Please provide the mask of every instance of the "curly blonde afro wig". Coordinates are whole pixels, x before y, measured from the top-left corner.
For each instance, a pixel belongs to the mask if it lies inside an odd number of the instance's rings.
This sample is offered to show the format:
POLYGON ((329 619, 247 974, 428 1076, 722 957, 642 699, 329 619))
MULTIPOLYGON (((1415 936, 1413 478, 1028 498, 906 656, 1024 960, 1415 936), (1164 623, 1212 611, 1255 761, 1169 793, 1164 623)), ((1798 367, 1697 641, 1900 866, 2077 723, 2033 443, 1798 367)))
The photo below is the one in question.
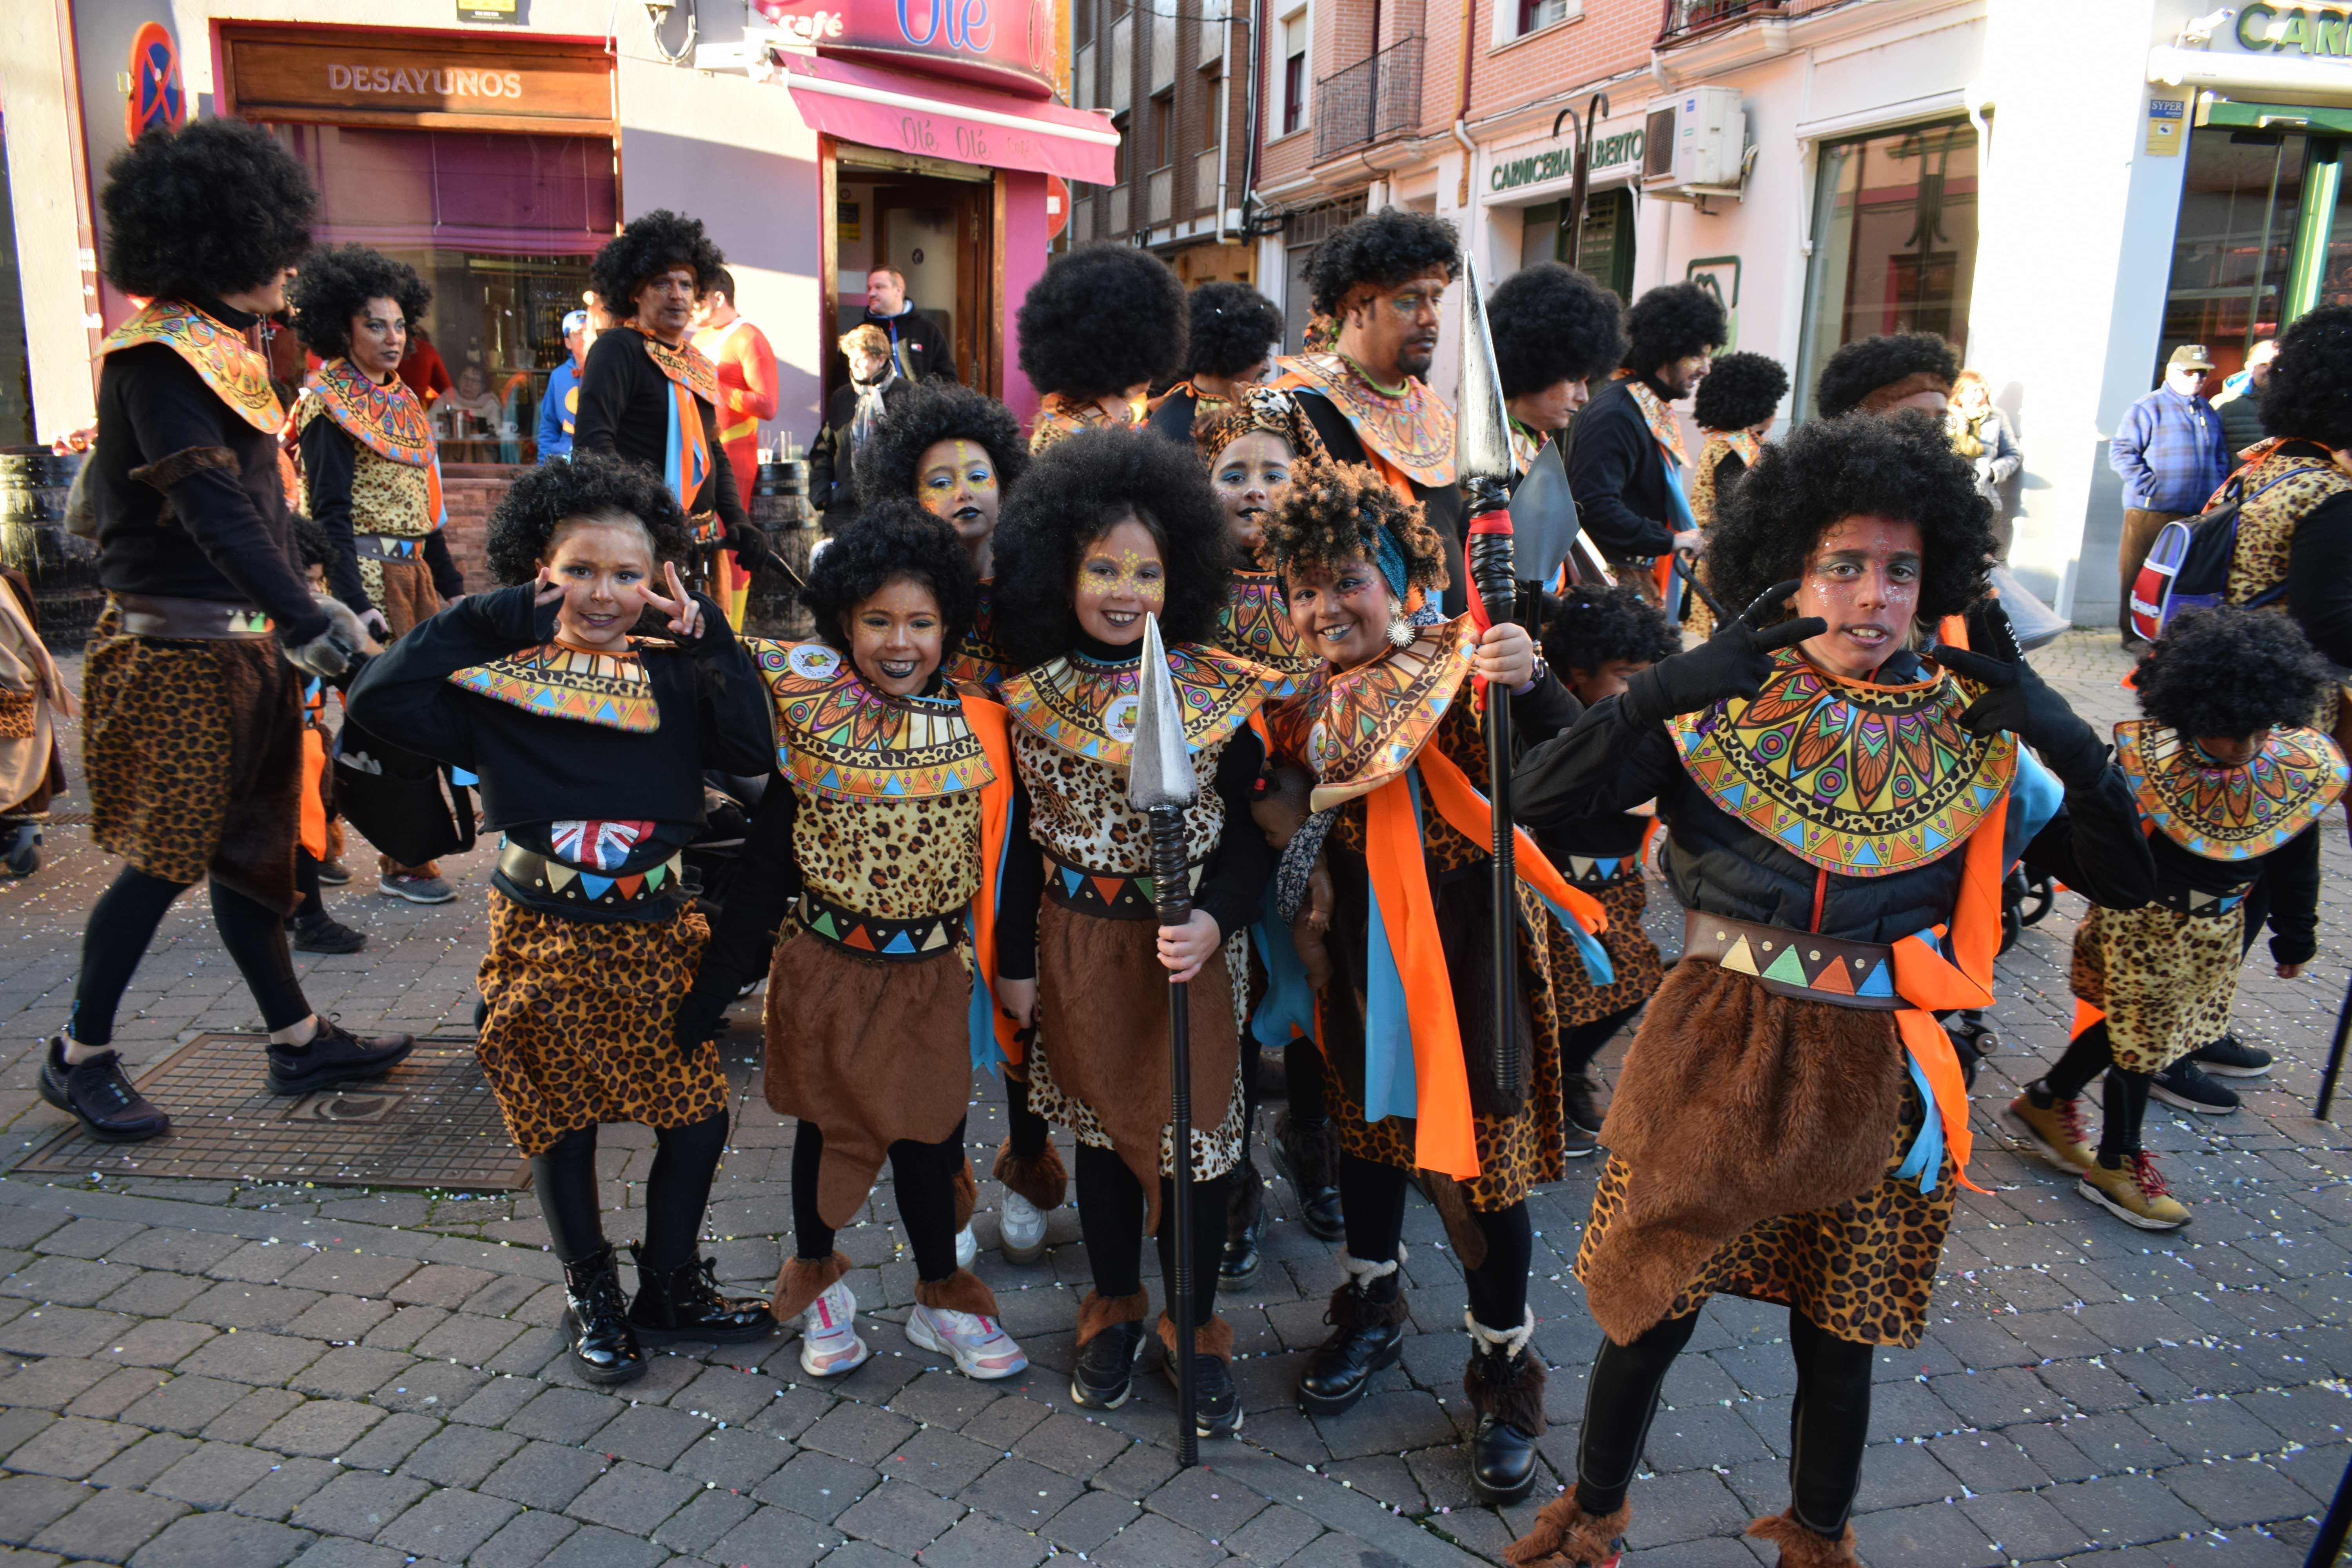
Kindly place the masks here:
POLYGON ((1277 572, 1286 576, 1300 566, 1333 571, 1360 559, 1376 566, 1402 609, 1411 612, 1433 605, 1449 581, 1441 540, 1419 504, 1405 501, 1367 468, 1311 461, 1294 469, 1290 489, 1269 511, 1263 526, 1264 545, 1277 572))

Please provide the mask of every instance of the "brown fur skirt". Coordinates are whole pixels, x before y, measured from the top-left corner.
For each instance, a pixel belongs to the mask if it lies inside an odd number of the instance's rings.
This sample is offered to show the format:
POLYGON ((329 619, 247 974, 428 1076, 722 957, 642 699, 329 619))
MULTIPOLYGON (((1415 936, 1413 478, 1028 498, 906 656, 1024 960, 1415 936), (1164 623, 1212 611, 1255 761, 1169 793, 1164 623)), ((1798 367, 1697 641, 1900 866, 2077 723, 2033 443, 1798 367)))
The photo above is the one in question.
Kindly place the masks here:
POLYGON ((772 1109, 818 1127, 824 1138, 817 1198, 820 1215, 831 1228, 845 1227, 875 1184, 892 1142, 936 1143, 952 1136, 967 1112, 971 1080, 968 1024, 971 975, 962 951, 951 948, 920 959, 900 962, 866 958, 803 929, 794 928, 774 952, 765 1005, 765 1096, 772 1109))
POLYGON ((495 891, 489 895, 491 942, 478 975, 487 1010, 476 1051, 511 1134, 526 1156, 543 1152, 567 1132, 603 1122, 635 1121, 657 1129, 693 1125, 726 1110, 729 1089, 713 1042, 681 1053, 672 1036, 676 1009, 696 972, 710 932, 701 914, 684 910, 667 921, 589 921, 531 910, 495 891))
POLYGON ((1632 1045, 1601 1138, 1612 1151, 1576 1266, 1596 1321, 1620 1344, 1720 1289, 1790 1305, 1839 1336, 1875 1343, 1916 1343, 1949 1217, 1954 1180, 1948 1156, 1935 1194, 1890 1175, 1921 1115, 1891 1015, 1784 998, 1706 960, 1687 960, 1667 976, 1632 1045))
POLYGON ((281 913, 291 913, 298 900, 294 882, 301 765, 301 715, 296 674, 271 638, 169 642, 114 633, 118 614, 110 604, 87 650, 84 670, 84 769, 91 797, 93 838, 142 873, 184 885, 210 877, 281 913))
MULTIPOLYGON (((1156 955, 1156 926, 1150 921, 1107 919, 1078 912, 1048 900, 1041 906, 1037 932, 1039 1044, 1030 1059, 1032 1091, 1039 1112, 1062 1121, 1060 1100, 1086 1113, 1143 1187, 1147 1196, 1147 1229, 1156 1230, 1163 1148, 1171 1113, 1168 974, 1156 955)), ((1214 1177, 1231 1165, 1203 1172, 1198 1155, 1205 1138, 1223 1127, 1238 1090, 1239 1045, 1228 959, 1231 943, 1213 954, 1187 988, 1195 1173, 1214 1177)))

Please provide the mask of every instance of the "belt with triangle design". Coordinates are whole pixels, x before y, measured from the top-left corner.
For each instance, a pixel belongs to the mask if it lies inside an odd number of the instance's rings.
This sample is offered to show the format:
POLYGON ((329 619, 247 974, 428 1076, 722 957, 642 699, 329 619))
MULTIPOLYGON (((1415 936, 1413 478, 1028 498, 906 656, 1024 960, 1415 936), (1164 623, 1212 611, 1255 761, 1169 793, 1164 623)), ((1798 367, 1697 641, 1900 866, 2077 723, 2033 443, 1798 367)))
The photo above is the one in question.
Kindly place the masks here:
POLYGON ((1763 923, 1741 921, 1695 910, 1685 911, 1685 958, 1713 958, 1723 969, 1752 975, 1769 991, 1790 997, 1858 1009, 1898 1011, 1911 1005, 1895 990, 1894 951, 1890 945, 1847 941, 1763 923))
POLYGON ((797 913, 801 924, 816 936, 867 957, 896 961, 919 960, 952 949, 965 937, 965 915, 962 910, 911 920, 895 921, 850 909, 803 888, 797 913))
MULTIPOLYGON (((1049 853, 1045 856, 1045 895, 1051 900, 1070 909, 1099 918, 1143 921, 1157 920, 1154 878, 1097 872, 1061 862, 1049 853)), ((1205 860, 1189 868, 1190 891, 1197 893, 1205 868, 1205 860)))

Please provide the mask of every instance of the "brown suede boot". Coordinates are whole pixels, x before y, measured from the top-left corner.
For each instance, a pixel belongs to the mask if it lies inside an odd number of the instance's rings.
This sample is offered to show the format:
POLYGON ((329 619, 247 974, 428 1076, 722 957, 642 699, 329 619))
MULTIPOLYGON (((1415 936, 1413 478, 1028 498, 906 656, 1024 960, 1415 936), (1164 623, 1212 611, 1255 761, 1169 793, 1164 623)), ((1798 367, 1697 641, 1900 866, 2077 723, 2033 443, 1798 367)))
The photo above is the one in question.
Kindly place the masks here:
POLYGON ((1505 1549, 1505 1561, 1515 1568, 1617 1568, 1622 1554, 1622 1537, 1631 1520, 1630 1503, 1608 1514, 1595 1517, 1582 1510, 1573 1488, 1543 1506, 1527 1534, 1505 1549))
POLYGON ((1746 1534, 1771 1542, 1780 1548, 1780 1568, 1867 1568, 1855 1552, 1854 1534, 1850 1521, 1835 1538, 1823 1535, 1801 1523, 1790 1510, 1780 1515, 1761 1517, 1751 1521, 1746 1534))

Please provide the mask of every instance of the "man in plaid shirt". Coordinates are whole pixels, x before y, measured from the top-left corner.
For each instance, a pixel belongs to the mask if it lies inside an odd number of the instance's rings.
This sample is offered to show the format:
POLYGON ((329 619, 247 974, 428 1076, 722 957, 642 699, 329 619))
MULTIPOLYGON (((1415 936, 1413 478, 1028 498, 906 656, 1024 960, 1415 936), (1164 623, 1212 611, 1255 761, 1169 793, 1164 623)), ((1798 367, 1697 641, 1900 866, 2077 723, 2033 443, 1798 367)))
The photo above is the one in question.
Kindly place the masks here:
POLYGON ((2133 585, 2157 536, 2166 522, 2198 512, 2229 475, 2230 458, 2221 417, 2202 395, 2203 381, 2215 367, 2203 344, 2187 344, 2171 353, 2163 385, 2137 400, 2126 413, 2110 443, 2109 464, 2124 481, 2126 512, 2119 556, 2120 595, 2119 620, 2127 646, 2131 640, 2129 608, 2133 585))

